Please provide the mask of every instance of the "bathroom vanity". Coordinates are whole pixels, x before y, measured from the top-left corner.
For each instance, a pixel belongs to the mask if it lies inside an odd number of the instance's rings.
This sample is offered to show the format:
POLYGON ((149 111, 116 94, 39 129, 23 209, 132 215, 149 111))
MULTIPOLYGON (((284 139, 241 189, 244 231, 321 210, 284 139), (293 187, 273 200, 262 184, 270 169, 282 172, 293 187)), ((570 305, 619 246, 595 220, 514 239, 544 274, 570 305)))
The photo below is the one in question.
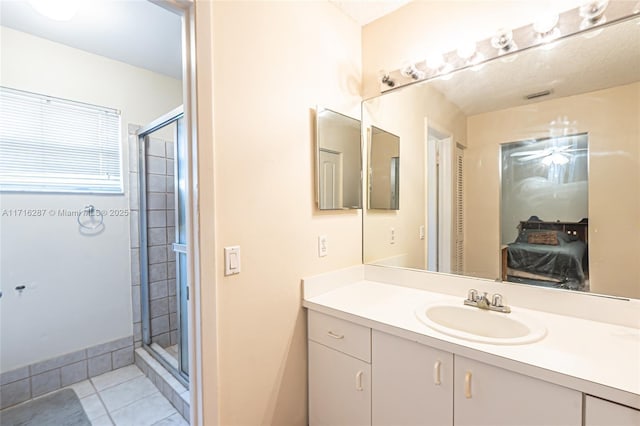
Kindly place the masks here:
MULTIPOLYGON (((640 425, 640 330, 637 326, 640 310, 637 301, 623 301, 559 292, 560 303, 543 305, 539 290, 493 283, 489 281, 364 265, 304 280, 304 305, 308 310, 309 380, 309 425, 589 425, 640 425), (462 306, 468 288, 478 288, 480 292, 501 291, 513 314, 545 331, 533 341, 509 342, 510 336, 474 339, 474 333, 462 334, 448 333, 432 328, 419 318, 431 306, 462 306), (609 312, 615 311, 611 323, 605 321, 609 312), (586 300, 570 302, 572 297, 590 298, 586 300), (541 302, 541 309, 532 308, 541 302)), ((512 315, 485 311, 470 319, 480 325, 484 320, 481 315, 512 315)))

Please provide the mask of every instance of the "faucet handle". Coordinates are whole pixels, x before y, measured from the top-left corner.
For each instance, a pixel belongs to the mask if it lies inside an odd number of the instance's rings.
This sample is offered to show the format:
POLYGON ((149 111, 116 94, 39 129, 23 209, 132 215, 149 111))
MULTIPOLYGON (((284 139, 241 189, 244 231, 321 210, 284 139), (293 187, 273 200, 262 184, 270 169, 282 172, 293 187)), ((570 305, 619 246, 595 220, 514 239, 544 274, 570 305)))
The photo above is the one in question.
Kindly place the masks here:
POLYGON ((502 307, 503 305, 503 298, 501 294, 495 293, 492 298, 491 305, 497 307, 502 307))
POLYGON ((470 289, 468 292, 468 295, 467 300, 474 302, 477 301, 478 297, 478 291, 474 289, 470 289))

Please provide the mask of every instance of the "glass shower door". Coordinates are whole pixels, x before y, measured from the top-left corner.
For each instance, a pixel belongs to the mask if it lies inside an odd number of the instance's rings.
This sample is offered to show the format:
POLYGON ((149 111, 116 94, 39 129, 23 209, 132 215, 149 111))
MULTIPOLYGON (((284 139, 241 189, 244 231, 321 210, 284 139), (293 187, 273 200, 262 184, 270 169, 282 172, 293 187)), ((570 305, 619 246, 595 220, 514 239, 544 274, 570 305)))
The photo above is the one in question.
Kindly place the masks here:
POLYGON ((173 248, 176 254, 176 290, 179 307, 178 311, 179 367, 181 373, 188 377, 189 372, 188 339, 188 311, 189 289, 187 279, 187 253, 186 246, 187 242, 186 209, 186 161, 187 151, 184 124, 184 119, 180 117, 177 121, 176 132, 175 178, 176 218, 175 241, 173 248))
POLYGON ((138 131, 139 148, 140 242, 141 299, 142 309, 142 338, 145 349, 180 381, 187 386, 189 373, 188 338, 188 308, 189 291, 187 279, 187 231, 186 227, 187 203, 186 157, 187 153, 186 135, 183 122, 183 114, 181 106, 138 131))

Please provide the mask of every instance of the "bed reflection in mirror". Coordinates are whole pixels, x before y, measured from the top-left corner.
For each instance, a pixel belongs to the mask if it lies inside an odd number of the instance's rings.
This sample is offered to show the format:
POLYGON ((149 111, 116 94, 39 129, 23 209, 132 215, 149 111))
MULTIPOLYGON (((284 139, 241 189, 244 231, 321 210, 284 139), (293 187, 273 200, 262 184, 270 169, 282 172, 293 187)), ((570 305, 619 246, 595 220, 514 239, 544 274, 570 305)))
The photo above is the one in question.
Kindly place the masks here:
MULTIPOLYGON (((502 280, 542 286, 584 291, 589 291, 588 276, 588 134, 577 134, 501 144, 501 208, 502 280)), ((571 124, 561 118, 553 122, 571 124)), ((563 133, 572 133, 567 127, 563 133)), ((549 126, 553 134, 555 126, 549 126)))

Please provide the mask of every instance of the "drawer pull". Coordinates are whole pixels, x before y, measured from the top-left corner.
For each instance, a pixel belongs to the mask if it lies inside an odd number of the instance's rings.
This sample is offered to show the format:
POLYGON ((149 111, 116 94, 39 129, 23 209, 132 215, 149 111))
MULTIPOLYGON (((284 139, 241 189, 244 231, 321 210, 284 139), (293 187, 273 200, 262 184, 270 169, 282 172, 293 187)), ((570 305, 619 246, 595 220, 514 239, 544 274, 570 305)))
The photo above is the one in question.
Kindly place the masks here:
POLYGON ((470 372, 466 372, 465 377, 465 398, 470 399, 472 398, 471 385, 472 373, 470 372))
POLYGON ((344 337, 344 335, 340 335, 335 333, 329 330, 327 334, 331 337, 335 339, 343 339, 344 337))
POLYGON ((358 371, 356 374, 355 379, 356 377, 356 384, 355 384, 357 392, 358 391, 363 391, 362 380, 363 373, 362 371, 358 371))
POLYGON ((441 376, 440 372, 441 368, 441 360, 440 362, 439 360, 435 362, 433 371, 434 383, 436 385, 441 385, 441 376))

